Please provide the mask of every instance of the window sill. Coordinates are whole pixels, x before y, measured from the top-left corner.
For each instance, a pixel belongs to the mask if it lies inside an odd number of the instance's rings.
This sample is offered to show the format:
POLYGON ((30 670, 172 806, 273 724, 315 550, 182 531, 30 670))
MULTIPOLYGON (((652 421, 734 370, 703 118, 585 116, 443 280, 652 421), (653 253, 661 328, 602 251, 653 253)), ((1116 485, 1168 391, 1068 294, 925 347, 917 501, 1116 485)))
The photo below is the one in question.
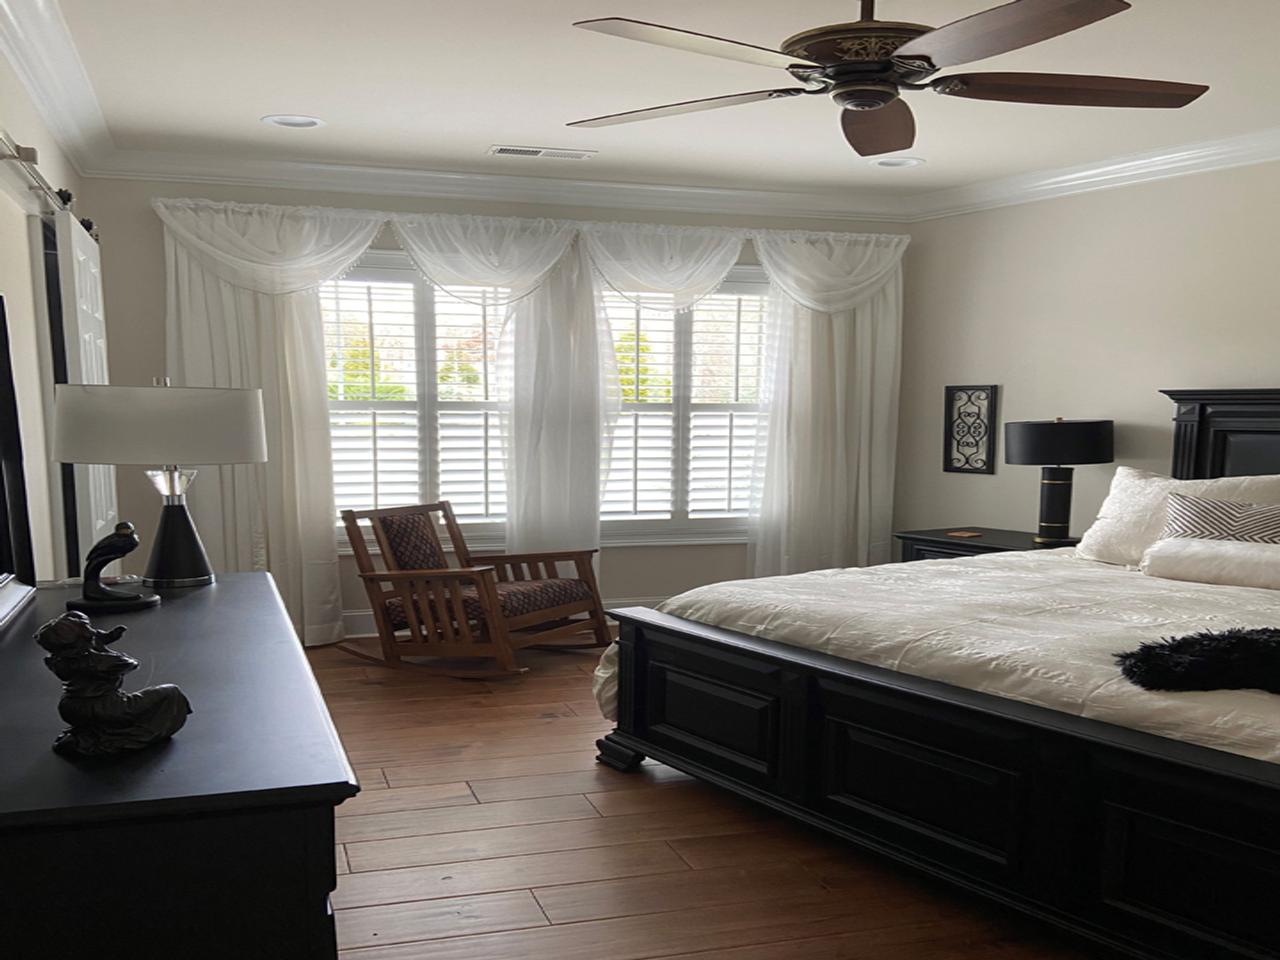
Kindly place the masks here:
MULTIPOLYGON (((602 533, 601 549, 633 547, 665 547, 747 545, 750 539, 744 530, 706 531, 666 531, 657 529, 646 531, 610 531, 606 528, 602 533)), ((463 533, 472 552, 478 554, 504 551, 505 541, 490 534, 471 533, 464 528, 463 533)), ((338 528, 338 556, 348 557, 353 555, 342 528, 338 528)), ((379 552, 376 545, 371 544, 371 554, 377 556, 379 552)))

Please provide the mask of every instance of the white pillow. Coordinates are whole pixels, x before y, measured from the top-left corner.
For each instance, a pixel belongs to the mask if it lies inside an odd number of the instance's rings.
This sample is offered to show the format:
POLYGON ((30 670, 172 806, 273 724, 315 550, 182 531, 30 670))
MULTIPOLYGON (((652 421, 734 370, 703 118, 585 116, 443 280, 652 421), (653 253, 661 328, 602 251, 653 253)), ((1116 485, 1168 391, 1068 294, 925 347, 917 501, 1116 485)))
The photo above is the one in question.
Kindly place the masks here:
POLYGON ((1178 480, 1135 468, 1121 466, 1116 469, 1109 493, 1094 523, 1086 532, 1076 550, 1076 555, 1083 559, 1133 566, 1141 562, 1144 552, 1161 537, 1166 520, 1168 495, 1172 492, 1215 499, 1241 501, 1264 504, 1280 504, 1280 475, 1192 480, 1178 480))
POLYGON ((1280 590, 1280 544, 1233 541, 1171 538, 1159 540, 1144 553, 1140 569, 1145 575, 1167 579, 1280 590))

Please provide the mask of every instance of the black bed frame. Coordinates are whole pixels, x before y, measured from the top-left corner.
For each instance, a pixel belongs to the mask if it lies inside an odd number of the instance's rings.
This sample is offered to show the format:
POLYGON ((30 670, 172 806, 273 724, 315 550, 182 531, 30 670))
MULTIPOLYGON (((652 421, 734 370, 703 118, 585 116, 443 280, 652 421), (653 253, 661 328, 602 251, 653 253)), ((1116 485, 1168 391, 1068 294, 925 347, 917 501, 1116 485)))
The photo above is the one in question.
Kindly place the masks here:
MULTIPOLYGON (((647 756, 767 805, 775 810, 1073 931, 1130 957, 1193 960, 1280 958, 1280 766, 707 626, 644 608, 611 612, 621 624, 617 729, 598 742, 600 763, 631 771, 647 756)), ((1280 473, 1280 390, 1163 391, 1177 403, 1173 475, 1184 478, 1280 473)))

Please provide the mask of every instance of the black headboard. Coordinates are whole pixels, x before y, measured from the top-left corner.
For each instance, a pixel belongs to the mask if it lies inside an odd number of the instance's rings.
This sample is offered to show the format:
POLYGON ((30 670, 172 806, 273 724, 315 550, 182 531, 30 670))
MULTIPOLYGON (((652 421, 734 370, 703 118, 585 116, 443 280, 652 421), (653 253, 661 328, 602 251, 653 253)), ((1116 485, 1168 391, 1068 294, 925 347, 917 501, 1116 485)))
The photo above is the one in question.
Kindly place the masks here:
POLYGON ((1163 390, 1177 404, 1171 476, 1181 479, 1280 474, 1280 389, 1223 389, 1219 390, 1163 390))

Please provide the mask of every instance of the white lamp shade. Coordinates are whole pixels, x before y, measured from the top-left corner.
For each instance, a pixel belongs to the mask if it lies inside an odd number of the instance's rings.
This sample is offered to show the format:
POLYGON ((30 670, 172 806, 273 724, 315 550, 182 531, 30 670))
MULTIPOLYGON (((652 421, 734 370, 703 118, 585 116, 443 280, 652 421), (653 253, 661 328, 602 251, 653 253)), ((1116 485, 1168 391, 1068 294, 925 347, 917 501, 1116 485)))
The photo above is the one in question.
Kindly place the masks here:
POLYGON ((240 389, 59 384, 55 387, 53 459, 67 463, 161 465, 201 465, 266 462, 267 452, 261 390, 240 389))

